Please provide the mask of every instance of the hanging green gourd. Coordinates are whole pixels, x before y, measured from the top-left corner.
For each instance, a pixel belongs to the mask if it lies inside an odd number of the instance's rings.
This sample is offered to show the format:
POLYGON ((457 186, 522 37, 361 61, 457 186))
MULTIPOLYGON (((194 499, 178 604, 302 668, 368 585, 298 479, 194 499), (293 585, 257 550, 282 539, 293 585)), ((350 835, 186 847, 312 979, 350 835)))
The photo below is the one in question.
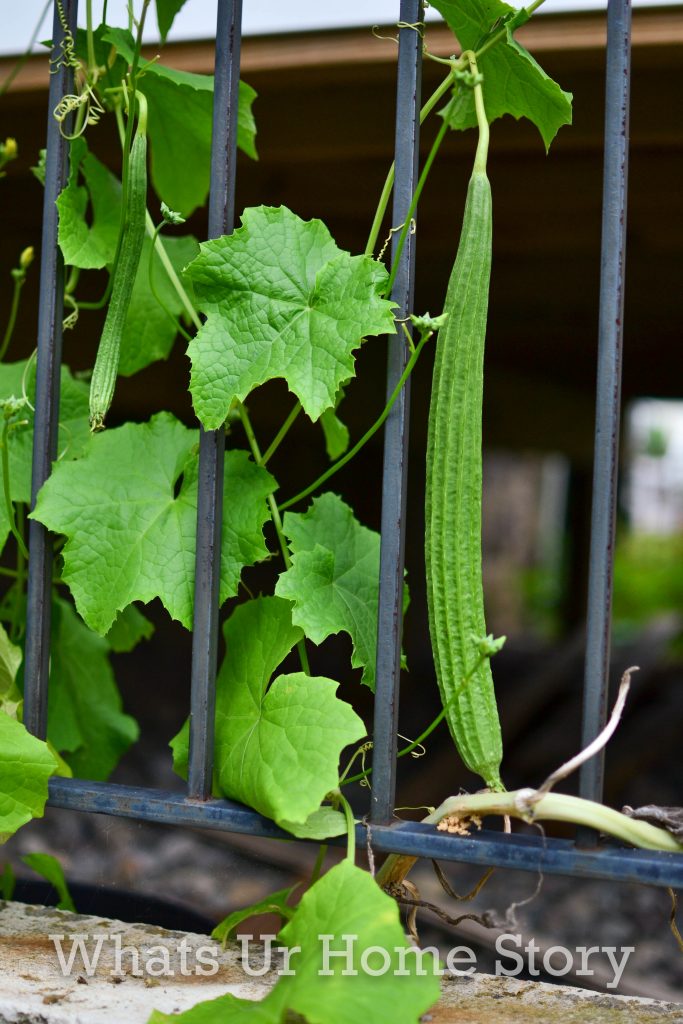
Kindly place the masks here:
POLYGON ((483 362, 492 250, 492 205, 490 184, 486 173, 489 133, 480 77, 472 54, 470 58, 479 134, 475 163, 469 185, 458 252, 450 278, 444 312, 448 319, 438 335, 428 430, 426 495, 426 566, 429 624, 438 683, 449 727, 463 762, 493 789, 503 789, 500 774, 502 741, 489 658, 498 645, 486 636, 482 582, 481 530, 483 362))
POLYGON ((127 184, 123 195, 120 241, 113 271, 112 292, 98 349, 90 387, 90 427, 93 432, 103 428, 105 417, 112 402, 118 371, 121 341, 142 251, 146 227, 147 175, 147 105, 144 97, 138 90, 135 94, 141 109, 128 163, 127 184))

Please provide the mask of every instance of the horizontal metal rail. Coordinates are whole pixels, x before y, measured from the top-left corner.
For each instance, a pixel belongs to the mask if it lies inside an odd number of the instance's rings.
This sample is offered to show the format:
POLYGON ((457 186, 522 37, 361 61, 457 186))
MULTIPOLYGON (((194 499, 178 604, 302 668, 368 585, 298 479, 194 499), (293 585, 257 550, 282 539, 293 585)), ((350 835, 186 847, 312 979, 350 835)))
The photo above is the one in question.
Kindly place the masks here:
MULTIPOLYGON (((470 837, 456 836, 437 831, 434 827, 412 822, 401 822, 391 826, 370 825, 370 841, 374 850, 458 862, 505 867, 511 869, 625 882, 638 882, 675 888, 683 886, 683 855, 621 848, 611 844, 583 851, 570 840, 483 831, 470 837)), ((294 839, 270 820, 239 804, 222 800, 195 801, 173 792, 103 783, 90 783, 78 780, 55 778, 50 781, 50 801, 53 806, 74 810, 104 814, 168 824, 219 830, 277 839, 294 839)), ((356 830, 359 846, 367 841, 367 826, 359 825, 356 830)))

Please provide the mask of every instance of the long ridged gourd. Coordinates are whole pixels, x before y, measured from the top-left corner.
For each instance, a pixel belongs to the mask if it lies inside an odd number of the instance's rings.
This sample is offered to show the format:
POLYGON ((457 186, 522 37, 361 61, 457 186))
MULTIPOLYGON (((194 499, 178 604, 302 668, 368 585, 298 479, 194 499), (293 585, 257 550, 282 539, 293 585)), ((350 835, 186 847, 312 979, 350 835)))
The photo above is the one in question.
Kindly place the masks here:
POLYGON ((133 141, 130 153, 124 225, 119 254, 115 268, 111 296, 97 354, 90 387, 90 426, 93 431, 102 429, 105 417, 112 402, 118 371, 121 341, 142 251, 146 227, 147 170, 147 140, 145 132, 138 130, 133 141))
POLYGON ((428 430, 426 500, 426 569, 429 622, 436 673, 450 731, 464 763, 494 789, 503 789, 500 777, 502 741, 489 658, 482 655, 478 642, 486 636, 482 582, 481 531, 483 361, 491 262, 492 230, 492 203, 489 179, 478 161, 469 183, 461 237, 444 308, 449 317, 438 335, 428 430))

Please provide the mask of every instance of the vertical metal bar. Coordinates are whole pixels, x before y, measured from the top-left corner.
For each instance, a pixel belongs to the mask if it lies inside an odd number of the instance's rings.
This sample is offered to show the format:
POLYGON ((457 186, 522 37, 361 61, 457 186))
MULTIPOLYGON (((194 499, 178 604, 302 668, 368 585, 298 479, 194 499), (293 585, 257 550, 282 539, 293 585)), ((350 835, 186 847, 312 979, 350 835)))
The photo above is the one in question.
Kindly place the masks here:
MULTIPOLYGON (((196 799, 208 799, 211 794, 213 763, 215 701, 215 685, 217 661, 221 536, 225 435, 223 429, 210 432, 200 431, 199 470, 191 689, 189 780, 189 795, 196 799)), ((218 0, 209 212, 209 237, 214 238, 233 231, 236 166, 242 0, 218 0)))
MULTIPOLYGON (((46 169, 41 247, 40 291, 38 317, 31 506, 35 505, 38 491, 49 475, 52 462, 56 458, 59 414, 59 393, 62 341, 64 267, 58 244, 58 215, 56 201, 66 182, 69 145, 52 113, 63 96, 73 91, 73 71, 69 66, 54 63, 49 89, 46 149, 46 169)), ((29 552, 25 662, 24 723, 32 733, 42 738, 46 733, 51 621, 52 543, 47 529, 32 519, 29 523, 29 552)), ((57 61, 65 35, 56 1, 54 7, 52 58, 57 61)), ((77 0, 63 0, 63 12, 66 23, 75 35, 78 4, 77 0)))
MULTIPOLYGON (((594 739, 606 722, 610 647, 613 563, 618 469, 625 262, 629 129, 631 15, 631 0, 608 0, 602 242, 596 415, 587 629, 583 707, 582 742, 584 746, 594 739)), ((586 799, 601 800, 603 791, 604 757, 602 752, 585 764, 581 770, 580 793, 586 799)))
MULTIPOLYGON (((385 426, 381 530, 380 572, 371 812, 371 820, 378 825, 391 820, 394 805, 403 607, 405 528, 407 483, 410 389, 408 380, 392 409, 385 426)), ((422 35, 413 27, 400 29, 399 40, 395 149, 395 178, 392 225, 402 225, 408 213, 418 176, 422 47, 422 35)), ((392 295, 398 304, 397 317, 404 318, 413 309, 415 236, 409 233, 401 256, 392 295)), ((387 396, 393 391, 405 367, 408 357, 404 336, 400 332, 389 341, 387 396)), ((401 0, 399 21, 407 26, 417 26, 423 19, 422 0, 401 0)), ((394 235, 394 252, 398 236, 394 235)))

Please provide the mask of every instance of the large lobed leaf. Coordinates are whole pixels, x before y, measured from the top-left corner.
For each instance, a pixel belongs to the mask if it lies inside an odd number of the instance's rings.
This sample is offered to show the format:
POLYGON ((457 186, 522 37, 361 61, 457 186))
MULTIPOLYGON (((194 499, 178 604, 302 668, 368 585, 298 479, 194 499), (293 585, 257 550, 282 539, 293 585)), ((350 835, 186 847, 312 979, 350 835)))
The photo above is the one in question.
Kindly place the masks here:
MULTIPOLYGON (((572 95, 566 92, 548 76, 527 50, 516 41, 513 34, 514 28, 521 20, 519 11, 501 0, 432 0, 432 6, 439 11, 455 34, 463 50, 479 48, 493 25, 500 21, 505 36, 478 59, 479 70, 484 75, 483 86, 484 101, 489 123, 506 114, 529 119, 537 126, 547 150, 560 127, 572 121, 572 95)), ((460 89, 449 117, 452 128, 463 129, 477 125, 472 89, 460 89)))
POLYGON ((154 631, 153 625, 138 609, 135 605, 131 604, 121 612, 107 633, 105 639, 111 651, 117 653, 129 653, 144 639, 149 639, 154 631))
MULTIPOLYGON (((136 599, 147 603, 158 596, 173 618, 190 628, 192 620, 197 503, 198 435, 165 412, 142 424, 129 423, 94 436, 85 457, 74 463, 57 463, 40 493, 32 516, 54 531, 65 535, 63 579, 69 586, 84 622, 104 636, 120 612, 136 599)), ((268 555, 261 529, 268 516, 266 498, 276 485, 271 476, 240 451, 230 451, 225 456, 225 491, 229 498, 224 504, 220 591, 220 602, 235 594, 242 569, 268 555)))
MULTIPOLYGON (((132 292, 121 342, 118 373, 123 376, 131 376, 155 361, 168 358, 177 334, 177 320, 185 311, 183 303, 163 266, 159 257, 155 251, 150 263, 151 239, 147 236, 143 243, 141 259, 132 292), (154 278, 150 282, 150 270, 154 278)), ((163 238, 163 244, 172 266, 181 280, 183 267, 197 254, 199 246, 193 235, 163 238)))
POLYGON ((57 206, 59 213, 59 241, 65 264, 82 269, 101 269, 113 262, 119 233, 121 198, 121 186, 119 181, 89 150, 84 137, 73 139, 70 145, 70 169, 68 183, 57 199, 57 206), (79 185, 79 176, 83 177, 85 184, 79 185), (90 216, 86 217, 90 205, 90 216))
MULTIPOLYGON (((301 825, 306 836, 323 838, 341 832, 340 815, 329 808, 318 810, 326 794, 337 786, 339 758, 342 748, 366 735, 363 723, 349 705, 336 698, 337 683, 330 679, 295 673, 279 676, 270 684, 272 675, 302 637, 302 631, 292 624, 291 604, 276 597, 262 597, 238 606, 224 626, 226 656, 218 675, 216 694, 215 776, 216 793, 247 804, 297 835, 301 825)), ((187 724, 172 742, 175 770, 184 776, 187 770, 188 732, 187 724)))
MULTIPOLYGON (((102 781, 107 779, 125 752, 138 737, 137 722, 124 712, 109 657, 111 651, 131 651, 143 637, 150 637, 153 625, 132 606, 122 613, 107 638, 101 638, 86 626, 70 604, 55 595, 52 602, 52 616, 47 737, 51 752, 60 759, 58 774, 102 781)), ((23 658, 23 648, 11 644, 4 627, 0 624, 0 709, 21 721, 23 706, 22 693, 14 681, 20 669, 23 658)), ((9 621, 16 615, 17 588, 12 588, 5 596, 0 607, 0 617, 9 621)), ((26 614, 23 595, 20 604, 21 615, 26 614)))
MULTIPOLYGON (((86 627, 70 604, 56 598, 53 603, 50 683, 48 709, 48 737, 53 745, 64 757, 75 776, 96 781, 106 780, 118 763, 122 755, 138 737, 139 729, 136 720, 123 712, 121 699, 109 659, 110 643, 86 627)), ((119 622, 118 630, 125 627, 119 622)))
POLYGON ((355 519, 352 509, 333 493, 326 493, 314 500, 306 513, 286 512, 283 524, 292 555, 292 566, 281 575, 276 586, 276 594, 293 602, 292 619, 314 643, 319 644, 329 636, 344 631, 353 641, 352 665, 363 669, 362 682, 374 689, 377 630, 380 540, 379 534, 363 526, 355 519))
POLYGON ((396 903, 378 887, 371 875, 346 860, 330 870, 303 897, 295 915, 280 933, 279 940, 288 947, 301 947, 301 952, 292 954, 291 967, 296 975, 281 980, 272 995, 281 987, 287 992, 282 998, 287 1008, 301 1014, 311 1024, 355 1024, 362 1019, 393 1024, 413 1024, 439 998, 439 981, 426 964, 424 977, 416 975, 414 956, 406 955, 404 975, 398 951, 411 949, 402 928, 396 903), (330 936, 329 949, 342 952, 349 948, 347 937, 352 937, 352 954, 348 964, 346 957, 325 958, 321 936, 330 936), (388 960, 381 954, 370 954, 364 967, 363 952, 377 949, 386 951, 388 960), (358 972, 355 976, 345 974, 349 970, 358 972))
POLYGON ((202 244, 200 254, 187 268, 199 307, 208 319, 188 347, 192 368, 190 388, 198 417, 207 429, 220 428, 234 400, 244 400, 253 389, 273 378, 283 378, 313 421, 334 405, 340 385, 354 376, 354 353, 364 336, 394 332, 393 303, 381 297, 388 281, 385 267, 365 255, 353 257, 339 249, 321 220, 303 221, 286 208, 261 207, 244 210, 241 227, 229 235, 202 244))
POLYGON ((184 5, 187 0, 156 0, 157 19, 162 46, 165 42, 168 34, 171 28, 176 15, 184 5))
POLYGON ((292 950, 289 975, 283 975, 262 1002, 252 1002, 229 995, 199 1004, 179 1016, 154 1012, 147 1024, 212 1024, 223 1020, 243 1024, 280 1024, 288 1011, 301 1015, 310 1024, 357 1024, 361 1021, 371 1021, 375 1024, 416 1024, 440 996, 439 964, 430 969, 428 956, 418 974, 418 962, 404 934, 395 902, 378 887, 372 877, 346 860, 326 873, 303 897, 295 913, 279 935, 280 942, 292 950), (347 953, 350 957, 328 956, 326 951, 347 953))
POLYGON ((21 648, 12 643, 4 627, 0 623, 0 709, 5 709, 12 717, 16 717, 17 705, 21 704, 21 695, 16 685, 16 680, 23 656, 21 648))
MULTIPOLYGON (((69 181, 57 200, 59 212, 59 242, 66 265, 82 269, 111 269, 115 258, 121 211, 121 186, 119 180, 89 151, 84 138, 77 138, 71 142, 70 154, 71 166, 69 181), (79 175, 83 177, 84 185, 79 185, 79 175)), ((184 313, 184 306, 156 251, 150 260, 152 240, 146 235, 120 343, 119 375, 130 376, 154 361, 168 357, 177 333, 177 318, 184 313)), ((198 253, 198 243, 192 235, 165 237, 163 244, 171 264, 182 281, 182 268, 198 253)))
MULTIPOLYGON (((140 86, 148 101, 148 133, 151 145, 151 177, 156 193, 170 208, 188 216, 206 201, 209 188, 214 76, 182 72, 157 63, 148 63, 140 86)), ((256 160, 255 136, 256 129, 252 108, 256 93, 248 84, 239 82, 237 145, 249 156, 256 160)), ((133 57, 133 38, 126 30, 109 28, 102 37, 114 45, 119 53, 130 63, 133 57)))
POLYGON ((42 816, 48 793, 47 783, 50 776, 56 772, 58 765, 57 760, 44 742, 33 737, 19 721, 0 708, 0 844, 32 818, 42 816))
MULTIPOLYGON (((31 496, 31 477, 35 391, 35 361, 22 360, 14 363, 0 363, 0 403, 12 398, 21 399, 25 393, 26 401, 16 419, 16 426, 11 429, 8 438, 9 485, 11 501, 29 504, 31 496)), ((90 440, 88 417, 88 386, 74 379, 67 367, 62 367, 61 374, 58 451, 60 462, 78 458, 82 455, 90 440)), ((4 471, 0 467, 0 553, 4 547, 9 531, 9 523, 4 496, 4 471)))

